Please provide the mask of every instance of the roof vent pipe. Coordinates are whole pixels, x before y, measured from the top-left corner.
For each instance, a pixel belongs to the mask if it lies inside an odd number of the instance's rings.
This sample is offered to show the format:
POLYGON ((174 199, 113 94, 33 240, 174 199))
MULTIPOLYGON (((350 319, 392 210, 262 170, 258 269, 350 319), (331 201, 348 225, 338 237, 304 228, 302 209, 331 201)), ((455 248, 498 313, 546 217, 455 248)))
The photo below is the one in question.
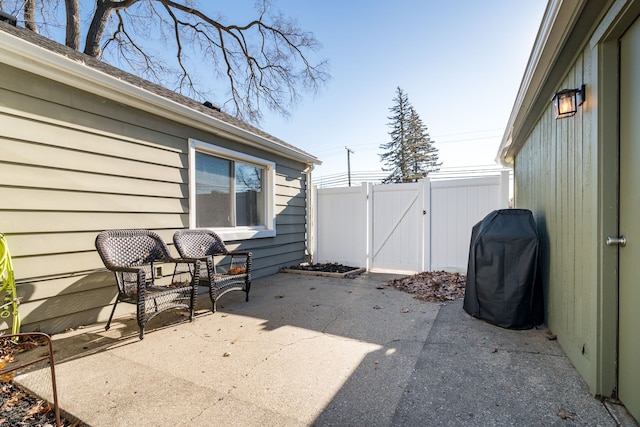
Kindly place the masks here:
POLYGON ((14 16, 6 13, 0 10, 0 21, 8 22, 10 25, 17 26, 17 18, 14 16))
POLYGON ((221 112, 221 108, 213 104, 209 101, 205 101, 203 104, 203 105, 216 111, 221 112))

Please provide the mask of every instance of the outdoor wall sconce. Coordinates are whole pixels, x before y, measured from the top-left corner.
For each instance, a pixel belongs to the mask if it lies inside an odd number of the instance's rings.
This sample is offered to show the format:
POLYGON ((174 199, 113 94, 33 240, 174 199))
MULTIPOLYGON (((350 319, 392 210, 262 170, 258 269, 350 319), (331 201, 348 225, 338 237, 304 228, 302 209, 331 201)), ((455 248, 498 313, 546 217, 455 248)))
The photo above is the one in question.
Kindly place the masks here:
POLYGON ((560 119, 573 116, 577 113, 577 107, 583 104, 585 97, 585 85, 583 84, 580 88, 574 89, 564 89, 558 92, 553 96, 552 100, 554 111, 554 115, 556 119, 560 119))

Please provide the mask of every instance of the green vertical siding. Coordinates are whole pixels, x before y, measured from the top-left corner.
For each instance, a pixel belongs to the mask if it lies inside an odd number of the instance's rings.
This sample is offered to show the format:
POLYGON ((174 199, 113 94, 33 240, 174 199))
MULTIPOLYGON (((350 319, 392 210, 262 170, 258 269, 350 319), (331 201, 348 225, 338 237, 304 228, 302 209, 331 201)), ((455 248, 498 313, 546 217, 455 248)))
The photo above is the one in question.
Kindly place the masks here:
MULTIPOLYGON (((552 331, 558 335, 559 342, 576 367, 594 390, 597 366, 598 304, 598 276, 597 225, 598 176, 594 161, 598 153, 596 139, 592 134, 593 106, 595 100, 593 96, 581 107, 575 117, 559 120, 554 119, 550 102, 515 159, 515 207, 532 209, 536 219, 540 238, 540 272, 544 287, 547 324, 552 331)), ((590 51, 586 50, 577 60, 558 89, 579 87, 583 83, 590 87, 593 83, 591 74, 592 60, 590 51)))

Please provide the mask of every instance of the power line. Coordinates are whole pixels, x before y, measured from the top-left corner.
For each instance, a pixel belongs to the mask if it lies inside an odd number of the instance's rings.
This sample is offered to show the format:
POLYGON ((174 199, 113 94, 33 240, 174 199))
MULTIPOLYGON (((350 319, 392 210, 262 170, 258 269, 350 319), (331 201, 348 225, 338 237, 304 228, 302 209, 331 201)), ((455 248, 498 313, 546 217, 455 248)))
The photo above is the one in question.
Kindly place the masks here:
MULTIPOLYGON (((314 182, 320 188, 346 187, 350 181, 352 186, 366 183, 381 184, 384 179, 388 177, 388 172, 382 171, 352 171, 350 178, 344 173, 337 173, 319 176, 314 176, 314 182)), ((474 178, 495 175, 507 170, 511 171, 509 176, 513 177, 513 171, 495 164, 491 165, 471 166, 461 166, 444 168, 437 172, 430 173, 429 178, 434 181, 447 179, 464 178, 474 178)))
MULTIPOLYGON (((500 139, 503 137, 500 135, 496 135, 494 136, 485 136, 473 138, 466 138, 460 139, 446 140, 439 139, 432 137, 432 141, 436 146, 440 144, 461 143, 482 141, 492 139, 500 139)), ((363 147, 369 149, 379 149, 380 145, 385 143, 389 141, 385 141, 383 142, 375 142, 354 144, 350 144, 350 147, 363 147)), ((318 150, 314 150, 314 152, 319 153, 335 151, 341 150, 343 148, 335 146, 337 147, 329 147, 324 149, 318 150)), ((457 135, 455 134, 449 134, 452 135, 457 135)), ((462 135, 463 133, 458 134, 462 135)))

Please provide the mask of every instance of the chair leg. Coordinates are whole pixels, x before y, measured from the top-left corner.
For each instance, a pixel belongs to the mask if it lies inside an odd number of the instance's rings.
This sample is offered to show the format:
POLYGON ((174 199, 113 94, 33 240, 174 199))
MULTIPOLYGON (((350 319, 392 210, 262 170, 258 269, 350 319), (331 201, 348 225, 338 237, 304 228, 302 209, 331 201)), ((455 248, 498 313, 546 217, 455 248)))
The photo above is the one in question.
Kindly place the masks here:
POLYGON ((195 317, 195 309, 197 302, 197 296, 192 296, 194 297, 191 297, 190 305, 189 309, 190 313, 190 318, 189 316, 190 321, 194 321, 195 317))
MULTIPOLYGON (((195 317, 195 310, 197 303, 198 293, 199 277, 199 273, 196 279, 192 274, 191 293, 190 298, 190 321, 193 321, 195 317)), ((198 268, 200 268, 199 266, 198 264, 198 268)))
POLYGON ((146 317, 140 317, 139 313, 138 315, 138 324, 140 332, 139 334, 139 338, 141 341, 144 337, 144 328, 146 324, 146 317))
MULTIPOLYGON (((142 298, 140 292, 138 295, 138 299, 136 308, 136 312, 137 322, 139 326, 140 332, 139 337, 141 341, 144 337, 144 328, 147 322, 146 303, 143 295, 142 298)), ((153 298, 153 303, 157 311, 157 302, 155 298, 153 298)))
POLYGON ((118 299, 117 298, 114 304, 109 318, 107 323, 105 327, 105 331, 108 331, 110 327, 110 324, 112 320, 113 316, 115 312, 116 307, 118 303, 118 299))
POLYGON ((217 293, 215 288, 215 284, 211 284, 210 282, 209 287, 209 293, 210 299, 212 303, 212 312, 215 313, 216 311, 216 301, 217 293))

